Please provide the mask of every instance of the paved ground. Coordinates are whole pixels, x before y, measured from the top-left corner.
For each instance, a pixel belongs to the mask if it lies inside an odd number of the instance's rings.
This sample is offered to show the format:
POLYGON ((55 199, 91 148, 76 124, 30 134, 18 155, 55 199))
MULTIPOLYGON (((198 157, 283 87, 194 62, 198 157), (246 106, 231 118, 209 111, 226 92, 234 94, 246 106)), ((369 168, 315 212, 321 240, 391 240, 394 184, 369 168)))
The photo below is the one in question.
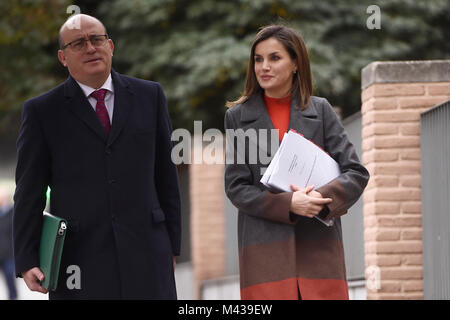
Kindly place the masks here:
MULTIPOLYGON (((192 267, 190 263, 182 263, 178 264, 175 272, 175 276, 177 284, 177 290, 178 298, 182 300, 185 299, 193 299, 193 280, 192 267)), ((48 294, 43 294, 30 291, 27 287, 23 279, 16 279, 19 300, 48 300, 48 294)), ((0 272, 0 300, 4 300, 8 299, 8 295, 7 288, 5 280, 3 273, 0 272)))
MULTIPOLYGON (((24 279, 16 279, 17 288, 18 292, 18 299, 21 300, 48 300, 48 294, 44 294, 33 292, 30 291, 23 280, 24 279)), ((8 299, 8 294, 4 276, 1 272, 0 275, 0 300, 4 300, 8 299)))

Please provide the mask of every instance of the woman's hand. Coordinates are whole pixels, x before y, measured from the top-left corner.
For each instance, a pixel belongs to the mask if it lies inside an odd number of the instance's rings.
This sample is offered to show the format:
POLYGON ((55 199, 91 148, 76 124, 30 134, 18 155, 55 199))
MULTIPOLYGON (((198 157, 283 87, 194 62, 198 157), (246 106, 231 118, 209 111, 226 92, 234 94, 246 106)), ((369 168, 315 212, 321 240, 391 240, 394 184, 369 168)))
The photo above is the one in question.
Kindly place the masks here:
POLYGON ((290 207, 290 211, 295 214, 307 217, 312 218, 316 215, 322 210, 325 205, 332 202, 332 198, 323 198, 321 194, 314 190, 314 186, 309 186, 303 189, 302 189, 291 184, 291 188, 294 192, 292 198, 290 207))

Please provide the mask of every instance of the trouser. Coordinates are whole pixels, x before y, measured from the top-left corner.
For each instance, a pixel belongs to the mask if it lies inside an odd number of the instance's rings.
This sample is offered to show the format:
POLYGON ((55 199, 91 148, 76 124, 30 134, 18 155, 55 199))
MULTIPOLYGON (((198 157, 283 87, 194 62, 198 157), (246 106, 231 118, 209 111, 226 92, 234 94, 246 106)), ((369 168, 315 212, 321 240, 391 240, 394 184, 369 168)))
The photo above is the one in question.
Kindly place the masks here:
POLYGON ((9 295, 9 300, 13 300, 17 299, 17 295, 16 282, 14 271, 14 261, 12 258, 6 260, 0 261, 0 268, 3 272, 4 273, 8 289, 9 295))

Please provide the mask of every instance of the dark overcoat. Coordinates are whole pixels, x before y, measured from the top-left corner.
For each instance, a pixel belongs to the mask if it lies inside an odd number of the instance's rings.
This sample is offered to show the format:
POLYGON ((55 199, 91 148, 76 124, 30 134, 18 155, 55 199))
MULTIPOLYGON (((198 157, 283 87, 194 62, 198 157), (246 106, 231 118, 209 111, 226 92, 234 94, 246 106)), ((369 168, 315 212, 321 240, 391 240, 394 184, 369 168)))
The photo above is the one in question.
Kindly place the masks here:
MULTIPOLYGON (((301 133, 331 155, 339 164, 341 175, 327 184, 317 189, 322 195, 334 199, 325 210, 329 218, 336 218, 333 227, 327 227, 316 219, 295 215, 289 209, 293 192, 272 193, 260 182, 263 172, 269 164, 251 160, 254 155, 248 153, 252 145, 251 133, 244 149, 245 155, 239 149, 239 143, 234 142, 236 134, 231 131, 227 131, 227 162, 225 172, 225 188, 227 196, 238 209, 238 237, 241 295, 241 299, 298 299, 300 294, 302 299, 348 299, 348 294, 340 218, 360 197, 369 179, 369 173, 360 163, 354 148, 336 114, 326 99, 312 96, 308 106, 303 112, 296 107, 296 100, 292 99, 290 115, 289 128, 301 133), (239 162, 239 155, 246 163, 239 162)), ((261 95, 256 94, 243 103, 228 109, 225 116, 225 129, 242 129, 245 133, 250 129, 274 129, 261 95)), ((258 153, 272 156, 270 135, 267 135, 266 143, 262 145, 261 140, 257 141, 258 153)))
POLYGON ((17 142, 18 158, 16 177, 14 224, 14 245, 16 269, 17 274, 39 265, 39 243, 47 186, 51 187, 50 208, 52 214, 67 219, 68 225, 57 288, 55 292, 50 292, 50 299, 116 299, 120 298, 151 299, 176 299, 176 293, 173 270, 172 255, 179 255, 181 235, 180 199, 176 167, 171 160, 171 128, 165 96, 159 84, 122 75, 112 71, 112 78, 114 89, 114 111, 110 134, 107 136, 95 112, 77 83, 72 77, 54 89, 24 103, 21 128, 17 142), (76 288, 75 270, 68 266, 77 266, 80 271, 81 288, 76 288))

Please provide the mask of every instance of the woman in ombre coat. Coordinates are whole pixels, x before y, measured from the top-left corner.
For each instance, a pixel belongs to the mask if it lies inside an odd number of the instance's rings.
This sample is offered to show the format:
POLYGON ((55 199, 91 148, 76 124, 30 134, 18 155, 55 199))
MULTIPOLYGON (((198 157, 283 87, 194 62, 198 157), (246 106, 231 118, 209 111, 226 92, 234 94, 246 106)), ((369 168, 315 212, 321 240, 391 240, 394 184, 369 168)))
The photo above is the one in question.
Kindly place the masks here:
MULTIPOLYGON (((301 36, 293 29, 283 26, 271 25, 261 29, 256 36, 252 45, 245 86, 243 94, 238 100, 229 103, 225 118, 225 127, 227 131, 227 154, 241 155, 242 162, 227 158, 225 173, 225 190, 228 197, 238 209, 238 234, 241 299, 348 299, 348 294, 340 218, 360 197, 369 179, 369 173, 360 163, 354 148, 336 114, 326 99, 313 96, 312 79, 307 51, 301 36), (291 186, 292 192, 273 193, 259 181, 268 164, 252 161, 254 149, 246 143, 243 153, 237 147, 229 133, 236 129, 249 130, 265 130, 278 129, 280 142, 287 130, 294 129, 329 153, 340 166, 341 175, 320 188, 291 186), (316 215, 335 222, 329 227, 312 217, 316 215)), ((257 142, 258 154, 271 150, 271 137, 266 140, 257 142)))

